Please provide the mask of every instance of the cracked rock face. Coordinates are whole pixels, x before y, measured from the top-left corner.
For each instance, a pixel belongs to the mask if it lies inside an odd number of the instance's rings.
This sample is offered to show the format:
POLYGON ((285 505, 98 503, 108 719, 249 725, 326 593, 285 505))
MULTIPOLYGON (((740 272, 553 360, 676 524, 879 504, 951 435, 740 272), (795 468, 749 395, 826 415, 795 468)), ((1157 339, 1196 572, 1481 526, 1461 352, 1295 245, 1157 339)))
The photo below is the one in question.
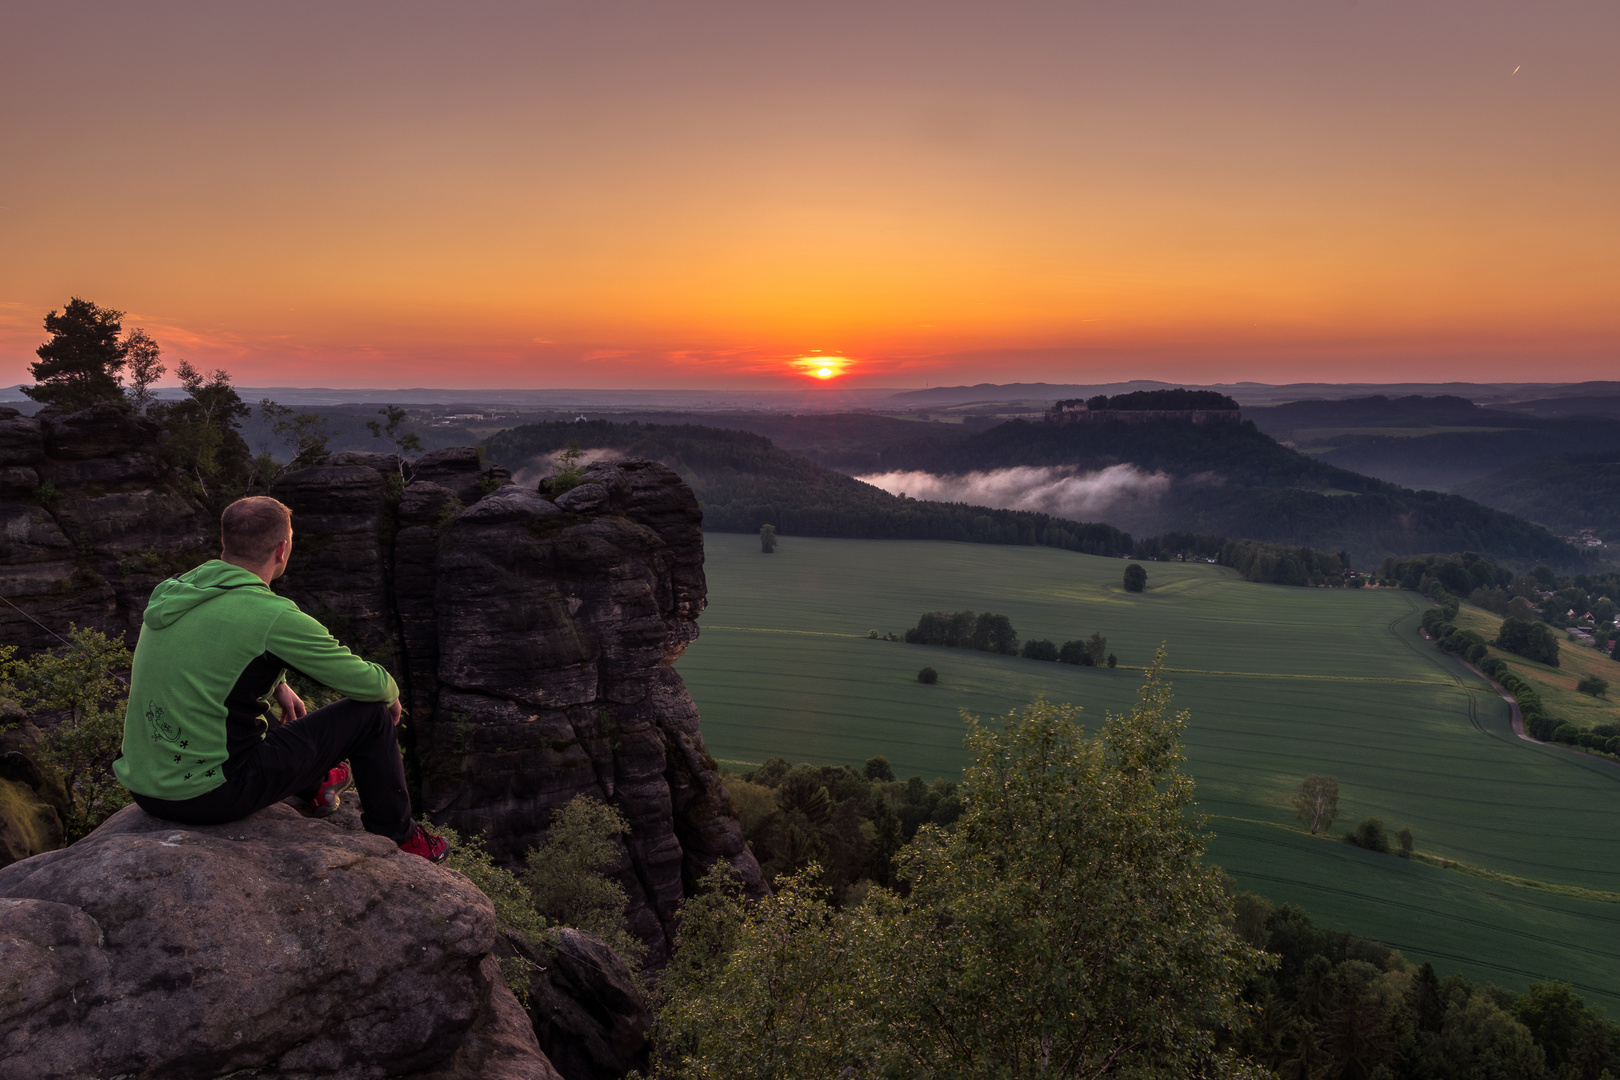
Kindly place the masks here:
POLYGON ((67 623, 100 628, 133 644, 145 604, 157 580, 211 557, 211 520, 201 505, 182 491, 177 479, 160 460, 155 426, 114 406, 100 405, 71 414, 48 408, 31 418, 0 406, 0 594, 16 606, 0 605, 0 640, 31 651, 59 644, 43 626, 65 633, 67 623))
POLYGON ((539 1080, 558 1076, 538 1048, 525 1014, 500 979, 492 953, 497 935, 490 902, 460 875, 399 851, 390 841, 360 831, 355 820, 314 821, 279 803, 241 822, 215 827, 177 826, 127 806, 82 842, 0 869, 0 1074, 19 1080, 36 1077, 211 1077, 260 1068, 282 1078, 481 1077, 539 1080))
POLYGON ((480 477, 475 452, 443 451, 419 461, 395 502, 386 494, 381 463, 308 469, 285 478, 274 493, 294 509, 294 558, 278 587, 313 613, 334 612, 353 645, 395 664, 410 712, 409 757, 422 812, 465 833, 482 833, 496 857, 514 863, 545 838, 554 811, 580 793, 617 805, 632 826, 616 874, 630 898, 630 926, 648 944, 654 965, 668 956, 678 904, 716 858, 733 863, 756 893, 764 888, 701 736, 697 711, 672 665, 697 636, 696 619, 706 605, 700 509, 675 472, 651 461, 591 465, 584 484, 553 502, 488 470, 480 477))

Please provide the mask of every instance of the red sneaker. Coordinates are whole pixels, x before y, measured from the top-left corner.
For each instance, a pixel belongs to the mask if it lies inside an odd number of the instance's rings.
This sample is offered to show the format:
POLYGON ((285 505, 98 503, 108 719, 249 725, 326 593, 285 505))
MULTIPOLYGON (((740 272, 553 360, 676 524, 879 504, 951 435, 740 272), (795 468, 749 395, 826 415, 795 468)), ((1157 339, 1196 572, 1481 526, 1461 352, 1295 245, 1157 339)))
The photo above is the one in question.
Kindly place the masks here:
POLYGON ((312 815, 319 817, 328 816, 339 807, 341 794, 352 786, 352 779, 350 769, 347 763, 343 762, 331 769, 315 795, 309 802, 309 810, 312 815))
POLYGON ((442 862, 447 856, 448 844, 445 838, 428 833, 418 825, 411 837, 399 846, 402 851, 422 857, 432 863, 442 862))

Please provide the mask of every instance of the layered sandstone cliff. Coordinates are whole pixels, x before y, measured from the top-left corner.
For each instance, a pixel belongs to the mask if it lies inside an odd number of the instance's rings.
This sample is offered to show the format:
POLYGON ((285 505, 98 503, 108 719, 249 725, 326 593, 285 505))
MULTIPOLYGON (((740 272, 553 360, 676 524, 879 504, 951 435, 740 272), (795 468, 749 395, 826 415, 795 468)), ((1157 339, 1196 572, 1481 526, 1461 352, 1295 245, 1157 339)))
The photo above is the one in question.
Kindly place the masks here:
POLYGON ((420 809, 432 819, 485 837, 496 856, 514 862, 544 839, 552 814, 576 794, 590 794, 617 806, 631 824, 617 876, 629 894, 631 928, 649 944, 652 963, 667 957, 679 902, 716 858, 731 862, 757 891, 761 878, 701 737, 697 711, 673 665, 698 632, 696 620, 706 604, 700 510, 688 487, 667 467, 646 460, 595 465, 586 471, 586 483, 552 500, 508 482, 503 470, 484 468, 470 449, 429 454, 401 475, 398 460, 377 455, 290 474, 274 490, 295 512, 294 556, 280 588, 358 648, 398 671, 410 717, 406 738, 420 809))

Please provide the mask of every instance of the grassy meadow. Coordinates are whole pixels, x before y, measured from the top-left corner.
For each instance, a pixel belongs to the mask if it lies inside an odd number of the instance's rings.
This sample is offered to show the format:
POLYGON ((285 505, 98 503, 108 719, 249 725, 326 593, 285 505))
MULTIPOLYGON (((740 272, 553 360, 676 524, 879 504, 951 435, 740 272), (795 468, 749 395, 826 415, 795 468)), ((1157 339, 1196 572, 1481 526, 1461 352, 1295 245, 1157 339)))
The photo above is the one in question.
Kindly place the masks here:
MULTIPOLYGON (((1490 655, 1499 657, 1535 687, 1550 715, 1584 729, 1620 721, 1620 665, 1595 648, 1566 638, 1562 631, 1556 631, 1560 644, 1559 664, 1556 668, 1495 648, 1489 650, 1490 655), (1601 698, 1579 693, 1576 689, 1578 681, 1586 675, 1595 675, 1611 683, 1612 693, 1601 698)), ((1455 624, 1463 629, 1476 631, 1490 641, 1496 636, 1503 617, 1467 604, 1461 604, 1455 624)))
POLYGON ((1246 888, 1305 907, 1323 924, 1383 940, 1438 967, 1521 989, 1535 978, 1564 978, 1614 1015, 1620 1010, 1620 906, 1603 895, 1620 893, 1620 768, 1515 739, 1507 706, 1482 680, 1420 638, 1421 597, 1393 590, 1311 590, 1247 583, 1230 570, 1203 564, 1148 564, 1148 592, 1127 595, 1120 584, 1125 562, 1048 549, 927 542, 783 538, 775 555, 762 555, 756 537, 712 533, 706 537, 710 600, 701 635, 678 665, 701 711, 709 750, 739 770, 777 754, 797 762, 860 764, 876 753, 888 755, 900 775, 955 776, 963 764, 961 710, 993 716, 1040 696, 1084 705, 1094 718, 1129 707, 1155 647, 1164 642, 1178 707, 1192 713, 1184 740, 1202 811, 1210 817, 1211 855, 1246 888), (1112 671, 867 639, 868 630, 903 632, 923 611, 967 609, 1007 614, 1022 638, 1074 639, 1101 630, 1122 667, 1112 671), (1422 861, 1379 856, 1296 831, 1288 800, 1301 779, 1314 771, 1340 781, 1340 833, 1367 815, 1413 830, 1422 861), (934 687, 915 682, 924 664, 941 674, 934 687))

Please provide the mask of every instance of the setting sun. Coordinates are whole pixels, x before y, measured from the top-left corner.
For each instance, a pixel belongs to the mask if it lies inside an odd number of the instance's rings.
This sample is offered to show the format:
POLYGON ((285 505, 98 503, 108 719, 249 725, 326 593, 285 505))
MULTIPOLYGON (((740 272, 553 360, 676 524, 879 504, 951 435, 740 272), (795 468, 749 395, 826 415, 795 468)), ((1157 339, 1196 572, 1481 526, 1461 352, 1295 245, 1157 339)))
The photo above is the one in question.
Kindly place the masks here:
POLYGON ((838 356, 812 356, 793 360, 791 366, 800 373, 824 381, 836 378, 844 374, 851 362, 846 358, 838 356))

